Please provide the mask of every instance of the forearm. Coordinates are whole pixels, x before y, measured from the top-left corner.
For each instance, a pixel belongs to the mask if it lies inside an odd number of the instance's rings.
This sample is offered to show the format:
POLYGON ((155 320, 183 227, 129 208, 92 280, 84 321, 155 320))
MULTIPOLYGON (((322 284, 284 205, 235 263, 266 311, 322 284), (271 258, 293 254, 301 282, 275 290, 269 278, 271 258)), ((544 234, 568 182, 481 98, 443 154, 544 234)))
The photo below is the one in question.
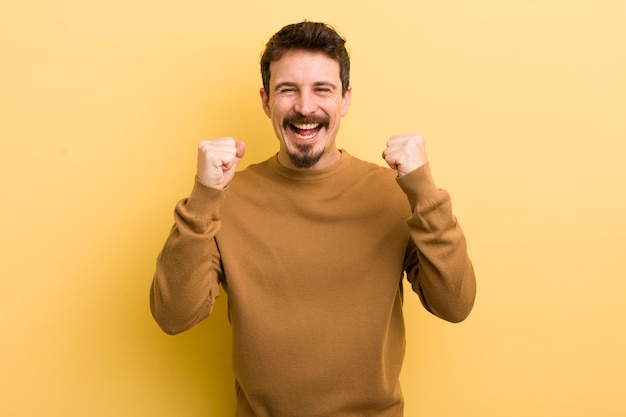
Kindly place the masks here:
POLYGON ((166 333, 175 334, 186 330, 211 314, 214 303, 220 292, 219 283, 222 274, 219 255, 214 238, 220 227, 219 210, 223 196, 223 192, 206 188, 197 182, 189 199, 181 200, 177 205, 175 211, 175 223, 158 258, 150 293, 150 305, 153 316, 157 322, 166 333))
POLYGON ((412 244, 407 255, 407 276, 414 289, 419 295, 424 306, 435 315, 451 322, 463 321, 469 314, 474 304, 476 289, 474 271, 468 255, 465 237, 453 213, 449 194, 445 191, 437 189, 430 174, 429 166, 425 165, 399 181, 411 204, 413 214, 408 223, 412 244))

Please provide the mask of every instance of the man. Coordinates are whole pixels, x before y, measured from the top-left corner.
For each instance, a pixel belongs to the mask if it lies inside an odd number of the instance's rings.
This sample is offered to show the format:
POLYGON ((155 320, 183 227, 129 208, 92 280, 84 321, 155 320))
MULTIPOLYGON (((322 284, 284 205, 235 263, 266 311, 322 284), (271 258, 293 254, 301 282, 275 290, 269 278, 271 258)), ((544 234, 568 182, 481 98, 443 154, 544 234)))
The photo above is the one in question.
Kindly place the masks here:
POLYGON ((402 280, 405 275, 429 312, 454 323, 467 318, 475 298, 475 280, 462 231, 452 213, 449 195, 434 185, 421 136, 399 135, 390 138, 382 155, 391 169, 358 160, 334 143, 341 120, 350 108, 349 60, 342 37, 326 24, 305 22, 284 27, 271 38, 261 59, 263 86, 260 93, 263 110, 271 120, 280 145, 276 156, 234 174, 245 152, 245 144, 228 137, 199 143, 197 177, 191 195, 176 205, 175 225, 160 255, 151 290, 151 312, 164 331, 173 335, 188 329, 209 315, 222 286, 227 292, 233 335, 233 368, 236 375, 237 417, 286 417, 403 416, 403 399, 398 381, 406 344, 402 308, 402 280))

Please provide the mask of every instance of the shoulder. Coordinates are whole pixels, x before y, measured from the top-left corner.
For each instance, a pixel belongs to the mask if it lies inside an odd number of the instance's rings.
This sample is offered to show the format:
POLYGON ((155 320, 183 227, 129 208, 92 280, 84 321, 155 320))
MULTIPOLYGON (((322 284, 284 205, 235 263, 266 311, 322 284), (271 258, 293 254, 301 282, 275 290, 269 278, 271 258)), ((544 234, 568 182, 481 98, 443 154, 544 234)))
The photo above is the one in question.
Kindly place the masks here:
POLYGON ((378 181, 386 183, 391 182, 396 183, 397 172, 391 168, 374 163, 366 161, 350 155, 350 162, 348 165, 348 169, 353 176, 355 174, 365 178, 365 179, 378 181))

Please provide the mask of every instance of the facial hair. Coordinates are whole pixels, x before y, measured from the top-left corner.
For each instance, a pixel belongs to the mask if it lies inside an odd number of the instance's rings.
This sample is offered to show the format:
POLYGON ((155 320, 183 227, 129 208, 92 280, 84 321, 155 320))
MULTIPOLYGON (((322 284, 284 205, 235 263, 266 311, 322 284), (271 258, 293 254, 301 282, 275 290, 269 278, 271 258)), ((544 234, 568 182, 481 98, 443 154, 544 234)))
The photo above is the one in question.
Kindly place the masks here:
MULTIPOLYGON (((326 150, 322 147, 318 152, 314 152, 314 145, 306 145, 298 144, 297 147, 297 153, 293 152, 287 151, 289 157, 293 165, 297 168, 309 168, 315 165, 322 157, 326 150)), ((296 112, 296 114, 288 116, 283 120, 283 127, 285 130, 292 129, 292 125, 299 124, 318 124, 318 130, 329 127, 330 121, 327 116, 305 116, 296 112)))
POLYGON ((294 153, 288 151, 288 155, 293 165, 297 168, 309 168, 313 166, 320 160, 326 150, 322 148, 319 152, 315 153, 310 153, 313 147, 309 145, 302 145, 298 147, 300 153, 294 153))

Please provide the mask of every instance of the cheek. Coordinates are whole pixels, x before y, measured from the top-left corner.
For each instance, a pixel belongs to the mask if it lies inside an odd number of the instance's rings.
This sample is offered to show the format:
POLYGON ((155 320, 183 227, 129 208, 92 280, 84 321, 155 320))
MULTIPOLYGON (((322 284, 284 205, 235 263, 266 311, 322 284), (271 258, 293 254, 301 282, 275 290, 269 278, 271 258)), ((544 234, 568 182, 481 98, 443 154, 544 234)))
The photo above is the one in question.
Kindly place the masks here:
POLYGON ((271 106, 274 110, 276 112, 280 112, 292 107, 292 105, 291 101, 288 97, 280 96, 274 96, 271 102, 271 106))
POLYGON ((270 116, 275 123, 282 124, 282 121, 284 118, 289 112, 289 107, 284 105, 284 103, 273 103, 272 107, 270 109, 270 116))

